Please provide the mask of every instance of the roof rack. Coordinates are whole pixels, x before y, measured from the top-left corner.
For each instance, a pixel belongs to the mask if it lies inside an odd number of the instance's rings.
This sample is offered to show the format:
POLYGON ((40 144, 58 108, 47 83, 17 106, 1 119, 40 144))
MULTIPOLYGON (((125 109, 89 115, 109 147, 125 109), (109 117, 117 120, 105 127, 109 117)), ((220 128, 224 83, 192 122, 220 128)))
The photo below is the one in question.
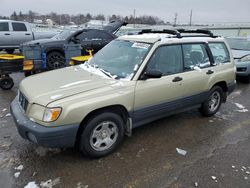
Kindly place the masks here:
POLYGON ((161 33, 176 35, 177 38, 181 38, 180 32, 177 30, 166 29, 160 30, 145 29, 141 30, 138 34, 151 33, 156 33, 163 34, 161 33))
POLYGON ((218 37, 219 36, 215 36, 211 31, 203 29, 192 30, 178 29, 177 30, 171 29, 156 30, 148 29, 144 29, 139 32, 138 33, 138 34, 151 33, 159 33, 159 34, 163 33, 167 34, 176 35, 174 36, 178 38, 189 37, 206 37, 208 36, 214 38, 218 37), (181 35, 182 33, 186 33, 195 34, 193 35, 187 35, 189 36, 185 35, 181 35), (205 34, 203 35, 194 35, 196 34, 205 34))
POLYGON ((192 30, 178 29, 177 31, 181 33, 194 33, 195 35, 195 33, 208 35, 209 36, 213 38, 218 37, 214 35, 210 30, 200 29, 192 30))

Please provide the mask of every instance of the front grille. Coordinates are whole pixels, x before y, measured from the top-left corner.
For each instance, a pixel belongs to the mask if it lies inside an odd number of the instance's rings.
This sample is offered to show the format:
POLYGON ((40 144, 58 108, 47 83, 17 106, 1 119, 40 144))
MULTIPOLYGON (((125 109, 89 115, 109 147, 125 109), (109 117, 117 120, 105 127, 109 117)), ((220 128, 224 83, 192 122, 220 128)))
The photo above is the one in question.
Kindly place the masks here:
POLYGON ((25 112, 26 112, 28 105, 28 101, 24 95, 19 91, 19 102, 25 112))

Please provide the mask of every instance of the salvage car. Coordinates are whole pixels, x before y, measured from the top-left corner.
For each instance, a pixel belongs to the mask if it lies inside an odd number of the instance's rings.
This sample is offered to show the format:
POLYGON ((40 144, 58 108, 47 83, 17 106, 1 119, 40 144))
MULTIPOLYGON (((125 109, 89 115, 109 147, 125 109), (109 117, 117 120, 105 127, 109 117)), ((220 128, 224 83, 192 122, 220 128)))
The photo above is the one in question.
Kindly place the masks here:
POLYGON ((102 157, 111 153, 119 146, 125 135, 131 136, 132 129, 155 120, 183 111, 197 108, 205 116, 212 116, 219 110, 222 103, 226 102, 227 96, 236 88, 234 60, 228 46, 223 38, 214 36, 211 32, 201 30, 189 31, 183 31, 170 30, 156 31, 146 30, 137 35, 127 35, 114 40, 97 53, 86 63, 76 66, 51 71, 24 79, 20 84, 18 95, 11 104, 11 111, 14 118, 20 135, 31 142, 48 147, 78 147, 83 154, 92 157, 102 157), (219 51, 211 50, 211 46, 219 51))
POLYGON ((13 53, 15 49, 19 49, 20 45, 23 43, 28 42, 34 40, 51 38, 57 34, 57 32, 52 31, 40 32, 36 32, 32 31, 32 28, 30 23, 26 22, 7 20, 0 20, 0 51, 4 50, 8 53, 12 54, 13 53))
POLYGON ((82 54, 78 55, 87 55, 87 50, 93 50, 93 53, 96 53, 98 51, 111 41, 117 37, 115 34, 121 26, 128 24, 122 21, 111 21, 108 25, 104 26, 102 30, 98 29, 84 29, 77 31, 73 32, 69 30, 64 31, 61 33, 50 39, 38 40, 33 41, 26 43, 21 46, 21 50, 26 60, 27 64, 33 63, 33 71, 39 70, 43 69, 50 70, 61 68, 67 66, 65 58, 65 51, 64 49, 65 45, 74 44, 80 44, 82 48, 82 54))
POLYGON ((246 82, 250 83, 250 38, 248 37, 228 37, 227 40, 232 50, 233 55, 235 60, 237 70, 236 75, 237 73, 237 77, 245 79, 246 82))

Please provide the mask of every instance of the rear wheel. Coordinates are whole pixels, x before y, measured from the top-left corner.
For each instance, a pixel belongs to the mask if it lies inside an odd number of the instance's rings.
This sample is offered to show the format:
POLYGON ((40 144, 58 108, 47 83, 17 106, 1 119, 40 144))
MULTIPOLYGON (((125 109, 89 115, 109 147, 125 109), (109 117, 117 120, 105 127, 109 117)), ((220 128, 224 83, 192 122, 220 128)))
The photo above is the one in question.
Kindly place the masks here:
POLYGON ((210 93, 208 99, 203 103, 202 104, 201 108, 199 109, 202 114, 203 115, 207 117, 213 116, 219 109, 221 105, 223 97, 223 91, 221 87, 217 86, 214 86, 210 91, 210 93))
POLYGON ((88 121, 86 126, 81 134, 79 148, 80 146, 80 151, 85 155, 96 158, 105 156, 113 152, 119 145, 122 141, 124 136, 124 123, 122 119, 119 115, 113 113, 107 112, 98 115, 92 118, 88 121))
POLYGON ((9 76, 5 76, 1 78, 0 79, 0 86, 3 90, 7 90, 11 89, 14 85, 13 79, 9 76))
POLYGON ((65 62, 63 54, 59 52, 55 51, 51 52, 47 55, 46 61, 47 67, 50 70, 56 69, 60 68, 65 67, 65 62))

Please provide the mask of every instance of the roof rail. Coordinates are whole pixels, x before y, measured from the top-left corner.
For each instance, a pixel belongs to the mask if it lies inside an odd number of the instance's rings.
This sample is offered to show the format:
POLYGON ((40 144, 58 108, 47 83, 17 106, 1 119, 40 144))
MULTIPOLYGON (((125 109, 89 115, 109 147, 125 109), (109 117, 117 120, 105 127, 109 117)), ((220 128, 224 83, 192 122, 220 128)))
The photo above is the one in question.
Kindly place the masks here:
POLYGON ((210 30, 201 29, 191 30, 179 29, 177 30, 181 33, 194 33, 195 35, 195 33, 208 35, 209 36, 213 38, 214 38, 218 37, 214 35, 210 30))
POLYGON ((138 33, 138 34, 151 33, 156 33, 163 34, 163 33, 167 34, 176 35, 177 38, 181 38, 180 32, 177 30, 168 29, 158 30, 146 29, 144 29, 139 32, 138 33))
POLYGON ((150 33, 157 33, 161 34, 162 33, 174 35, 178 38, 187 37, 205 37, 202 35, 196 35, 184 36, 180 34, 184 33, 201 34, 205 34, 206 36, 208 35, 210 37, 215 38, 219 36, 215 36, 211 31, 203 29, 190 30, 180 29, 175 30, 173 29, 154 30, 150 29, 144 29, 142 30, 141 31, 137 33, 139 34, 150 33))

